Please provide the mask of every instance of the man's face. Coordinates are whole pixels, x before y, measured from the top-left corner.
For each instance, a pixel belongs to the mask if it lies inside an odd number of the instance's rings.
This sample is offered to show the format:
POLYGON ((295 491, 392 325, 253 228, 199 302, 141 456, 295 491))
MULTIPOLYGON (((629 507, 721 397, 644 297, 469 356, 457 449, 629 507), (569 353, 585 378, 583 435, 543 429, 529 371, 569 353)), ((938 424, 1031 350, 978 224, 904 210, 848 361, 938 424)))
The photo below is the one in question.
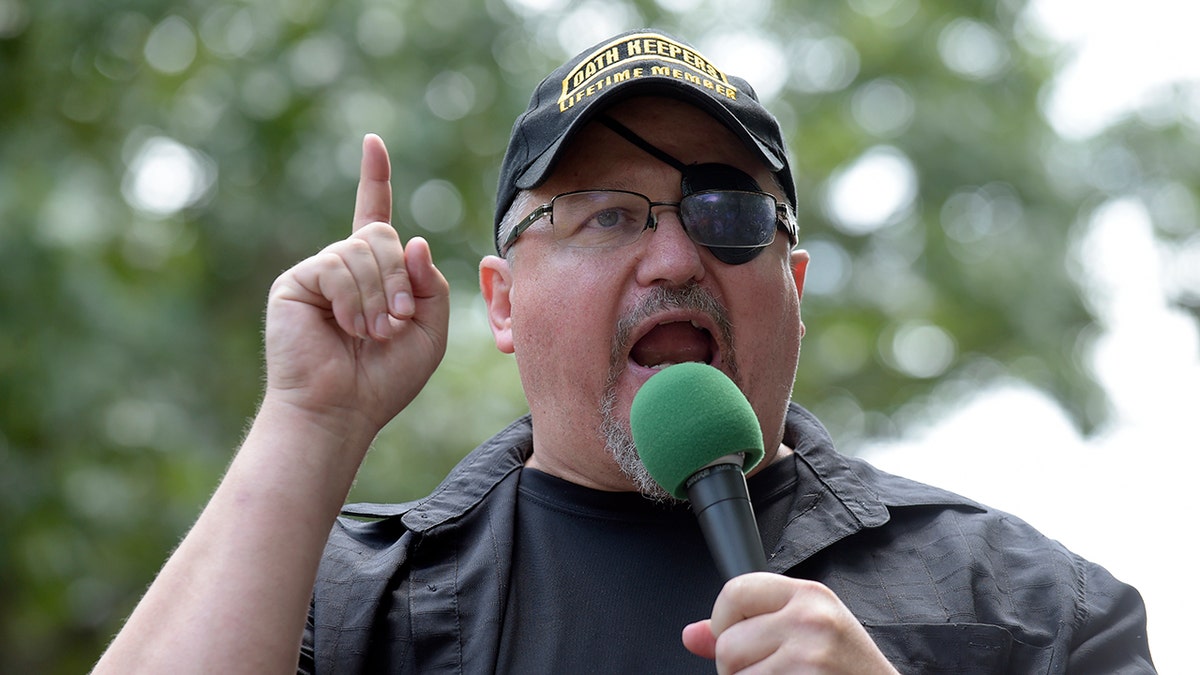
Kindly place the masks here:
MULTIPOLYGON (((780 233, 764 253, 742 265, 727 265, 688 238, 674 208, 658 207, 658 229, 645 232, 636 242, 616 249, 570 248, 555 241, 547 218, 530 227, 511 249, 503 307, 488 288, 488 266, 506 266, 496 258, 484 263, 483 279, 499 347, 513 350, 533 417, 534 464, 575 482, 605 489, 640 489, 605 448, 628 436, 628 411, 638 388, 662 366, 684 361, 705 361, 727 373, 743 390, 760 419, 769 460, 781 439, 782 425, 793 382, 802 332, 798 304, 806 254, 789 254, 787 236, 780 233)), ((529 210, 561 193, 586 189, 619 189, 638 192, 657 202, 681 199, 680 172, 594 122, 579 134, 545 183, 535 190, 529 210)), ((608 114, 660 149, 685 163, 723 163, 739 168, 783 201, 771 173, 720 123, 694 107, 671 99, 637 98, 610 107, 608 114)))

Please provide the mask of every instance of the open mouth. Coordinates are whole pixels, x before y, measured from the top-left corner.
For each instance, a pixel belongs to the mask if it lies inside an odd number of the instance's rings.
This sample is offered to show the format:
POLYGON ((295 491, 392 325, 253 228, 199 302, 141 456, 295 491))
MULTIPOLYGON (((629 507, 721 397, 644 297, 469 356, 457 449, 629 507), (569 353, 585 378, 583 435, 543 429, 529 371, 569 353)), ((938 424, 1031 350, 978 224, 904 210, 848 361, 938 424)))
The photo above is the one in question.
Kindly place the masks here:
POLYGON ((710 330, 703 327, 693 320, 671 320, 661 322, 652 328, 633 345, 630 351, 630 359, 639 366, 657 370, 677 363, 690 362, 699 362, 712 365, 718 353, 717 344, 710 330))

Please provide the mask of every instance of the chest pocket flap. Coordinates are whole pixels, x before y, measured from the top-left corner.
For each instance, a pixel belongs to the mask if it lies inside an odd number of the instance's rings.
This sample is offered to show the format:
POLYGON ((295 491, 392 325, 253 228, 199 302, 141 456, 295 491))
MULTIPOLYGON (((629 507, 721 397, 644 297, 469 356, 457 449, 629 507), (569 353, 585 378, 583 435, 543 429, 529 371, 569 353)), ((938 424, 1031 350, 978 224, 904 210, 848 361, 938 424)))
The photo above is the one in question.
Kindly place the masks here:
POLYGON ((1040 648, 1018 642, 1010 631, 1001 626, 975 623, 949 623, 929 624, 908 623, 904 624, 865 625, 867 631, 883 653, 901 673, 975 675, 1015 672, 1037 672, 1037 664, 1044 664, 1051 658, 1046 648, 1040 648))

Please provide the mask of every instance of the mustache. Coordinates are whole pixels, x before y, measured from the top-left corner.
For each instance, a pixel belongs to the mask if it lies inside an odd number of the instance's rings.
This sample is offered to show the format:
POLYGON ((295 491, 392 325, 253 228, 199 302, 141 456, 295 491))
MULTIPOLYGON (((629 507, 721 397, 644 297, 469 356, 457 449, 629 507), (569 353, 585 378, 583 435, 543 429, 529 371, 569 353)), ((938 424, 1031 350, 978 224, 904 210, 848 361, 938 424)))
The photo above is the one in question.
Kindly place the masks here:
POLYGON ((625 356, 631 347, 631 337, 637 326, 656 313, 678 309, 683 309, 707 315, 717 328, 719 345, 723 352, 723 362, 732 378, 737 382, 737 364, 732 341, 732 324, 725 308, 714 295, 697 284, 692 283, 686 286, 674 288, 655 287, 618 320, 611 348, 610 369, 601 403, 601 432, 609 453, 625 476, 631 480, 641 494, 655 501, 666 503, 678 501, 653 479, 643 465, 634 443, 628 421, 615 410, 617 397, 616 384, 625 368, 625 356))
POLYGON ((620 317, 615 329, 610 356, 612 379, 619 375, 624 359, 632 346, 631 337, 637 326, 654 314, 672 310, 683 309, 703 314, 710 318, 716 327, 718 345, 723 351, 725 363, 731 377, 737 382, 737 365, 733 347, 732 324, 727 309, 710 291, 693 282, 681 287, 655 287, 631 309, 620 317))

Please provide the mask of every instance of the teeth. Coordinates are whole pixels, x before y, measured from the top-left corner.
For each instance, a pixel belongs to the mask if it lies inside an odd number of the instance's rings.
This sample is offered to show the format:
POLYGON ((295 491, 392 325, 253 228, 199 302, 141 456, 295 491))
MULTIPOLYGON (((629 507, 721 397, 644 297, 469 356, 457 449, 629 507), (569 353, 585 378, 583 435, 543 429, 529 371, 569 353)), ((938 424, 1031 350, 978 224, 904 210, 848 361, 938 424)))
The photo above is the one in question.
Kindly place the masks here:
MULTIPOLYGON (((653 370, 661 370, 670 366, 679 363, 686 363, 684 362, 680 362, 664 361, 664 362, 649 366, 647 367, 653 370)), ((704 363, 701 361, 694 361, 700 363, 704 363)))
MULTIPOLYGON (((704 329, 696 320, 689 320, 690 325, 695 328, 700 329, 704 329)), ((665 320, 656 325, 661 326, 666 325, 677 322, 672 320, 665 320)))

